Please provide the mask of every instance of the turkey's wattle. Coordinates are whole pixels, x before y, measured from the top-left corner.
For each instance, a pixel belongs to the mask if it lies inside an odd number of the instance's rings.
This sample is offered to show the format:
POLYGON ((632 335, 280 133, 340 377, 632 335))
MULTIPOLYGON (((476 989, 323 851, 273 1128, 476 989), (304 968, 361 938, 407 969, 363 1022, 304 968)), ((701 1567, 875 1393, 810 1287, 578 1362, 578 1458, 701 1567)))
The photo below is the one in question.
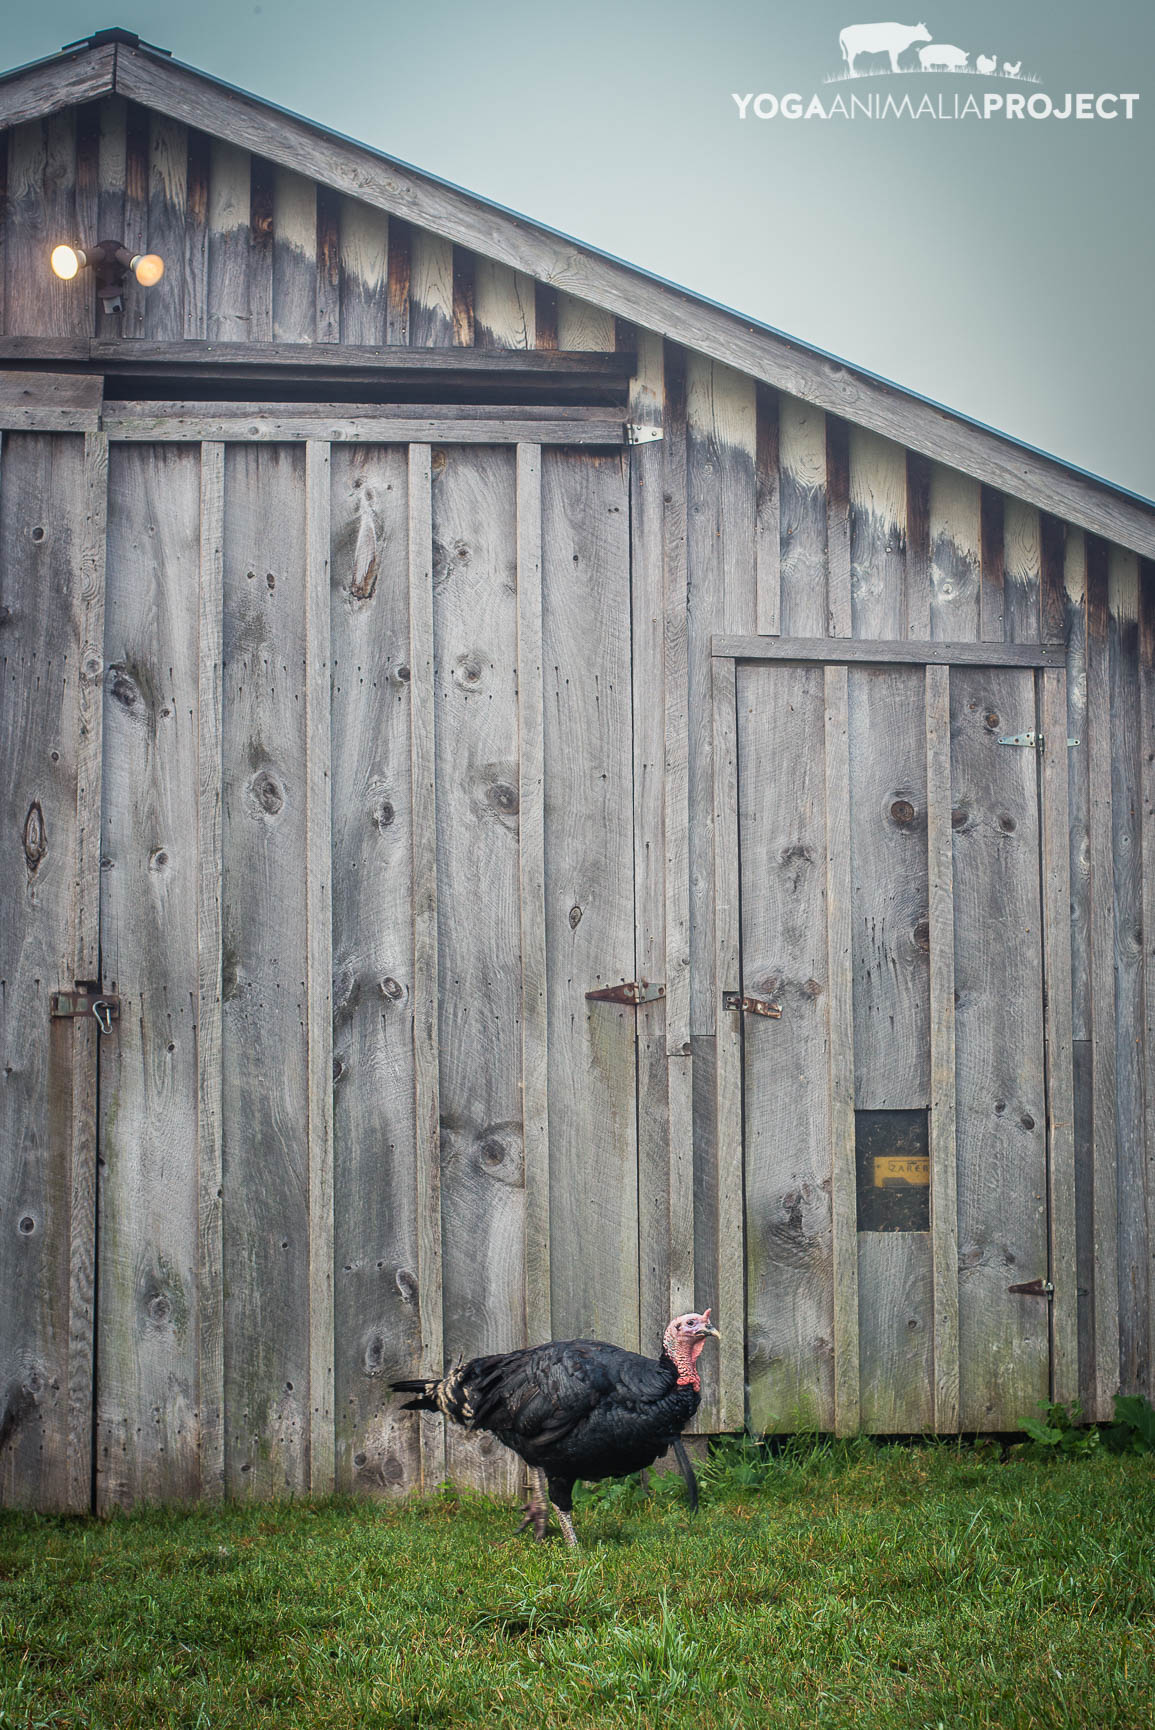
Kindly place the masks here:
POLYGON ((665 1332, 661 1354, 656 1361, 604 1342, 577 1340, 551 1343, 521 1351, 472 1359, 441 1378, 395 1381, 393 1389, 417 1395, 403 1409, 438 1411, 469 1430, 487 1430, 526 1461, 534 1484, 521 1529, 532 1523, 539 1539, 545 1535, 549 1509, 540 1487, 543 1475, 568 1543, 577 1543, 571 1516, 574 1482, 629 1475, 650 1465, 671 1446, 685 1478, 692 1508, 697 1504, 697 1486, 680 1434, 701 1403, 697 1360, 708 1337, 719 1337, 707 1311, 673 1318, 665 1332))

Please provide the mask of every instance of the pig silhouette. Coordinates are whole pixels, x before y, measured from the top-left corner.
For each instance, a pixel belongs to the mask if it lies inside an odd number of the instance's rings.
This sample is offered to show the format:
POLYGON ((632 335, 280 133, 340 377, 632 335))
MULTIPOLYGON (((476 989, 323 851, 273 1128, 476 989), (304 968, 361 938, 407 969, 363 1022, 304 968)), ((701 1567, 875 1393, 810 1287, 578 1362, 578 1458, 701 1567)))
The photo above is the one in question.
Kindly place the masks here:
POLYGON ((966 68, 970 53, 951 45, 934 44, 919 50, 919 58, 923 70, 938 69, 952 71, 960 71, 966 68))

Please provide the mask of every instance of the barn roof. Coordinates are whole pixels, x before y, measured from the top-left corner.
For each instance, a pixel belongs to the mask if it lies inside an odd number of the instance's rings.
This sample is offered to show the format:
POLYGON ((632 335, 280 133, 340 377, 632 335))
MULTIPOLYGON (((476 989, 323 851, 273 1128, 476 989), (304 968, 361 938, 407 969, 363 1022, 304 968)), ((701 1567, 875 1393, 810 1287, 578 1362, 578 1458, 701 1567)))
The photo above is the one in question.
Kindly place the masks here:
POLYGON ((107 29, 33 64, 0 75, 0 127, 7 127, 115 93, 296 171, 673 340, 862 427, 872 430, 1126 547, 1155 559, 1155 503, 790 336, 175 60, 125 29, 107 29))

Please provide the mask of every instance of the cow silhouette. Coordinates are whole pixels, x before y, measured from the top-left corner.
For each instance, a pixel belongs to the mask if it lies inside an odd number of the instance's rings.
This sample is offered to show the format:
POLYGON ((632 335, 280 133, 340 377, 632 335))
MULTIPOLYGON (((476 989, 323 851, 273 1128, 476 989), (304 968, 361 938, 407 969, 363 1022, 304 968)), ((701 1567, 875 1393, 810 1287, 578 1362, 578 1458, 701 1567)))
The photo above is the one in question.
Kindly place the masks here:
POLYGON ((997 69, 997 56, 988 56, 978 55, 976 61, 976 67, 979 74, 990 75, 995 73, 997 69))
POLYGON ((1013 65, 1007 62, 1003 62, 1003 74, 1010 77, 1017 77, 1020 73, 1022 61, 1021 60, 1013 65))
POLYGON ((923 70, 940 69, 954 71, 960 71, 966 68, 970 53, 951 45, 935 44, 919 50, 919 58, 923 70))
POLYGON ((850 76, 857 76, 854 60, 862 54, 885 54, 889 56, 892 72, 899 72, 899 56, 916 43, 929 43, 932 36, 923 22, 914 27, 892 22, 853 25, 841 31, 839 41, 842 57, 846 61, 850 76))

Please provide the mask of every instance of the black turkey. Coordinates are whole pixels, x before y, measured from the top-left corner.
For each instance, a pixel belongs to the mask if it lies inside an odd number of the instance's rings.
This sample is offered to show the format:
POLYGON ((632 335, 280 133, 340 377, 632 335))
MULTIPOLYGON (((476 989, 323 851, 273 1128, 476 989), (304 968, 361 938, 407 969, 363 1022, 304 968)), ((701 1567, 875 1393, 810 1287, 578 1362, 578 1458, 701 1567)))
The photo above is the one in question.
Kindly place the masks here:
POLYGON ((478 1357, 456 1367, 442 1379, 397 1381, 393 1389, 417 1395, 402 1409, 437 1411, 469 1430, 488 1430, 528 1464, 532 1484, 520 1531, 532 1524, 539 1540, 545 1536, 549 1507, 542 1489, 543 1476, 568 1544, 578 1543, 572 1520, 572 1491, 575 1481, 625 1476, 649 1466, 672 1445, 685 1479, 692 1508, 697 1505, 697 1485, 680 1435, 701 1402, 697 1360, 708 1336, 719 1337, 707 1311, 673 1318, 665 1331, 660 1357, 650 1359, 608 1343, 584 1340, 554 1342, 506 1354, 478 1357))

